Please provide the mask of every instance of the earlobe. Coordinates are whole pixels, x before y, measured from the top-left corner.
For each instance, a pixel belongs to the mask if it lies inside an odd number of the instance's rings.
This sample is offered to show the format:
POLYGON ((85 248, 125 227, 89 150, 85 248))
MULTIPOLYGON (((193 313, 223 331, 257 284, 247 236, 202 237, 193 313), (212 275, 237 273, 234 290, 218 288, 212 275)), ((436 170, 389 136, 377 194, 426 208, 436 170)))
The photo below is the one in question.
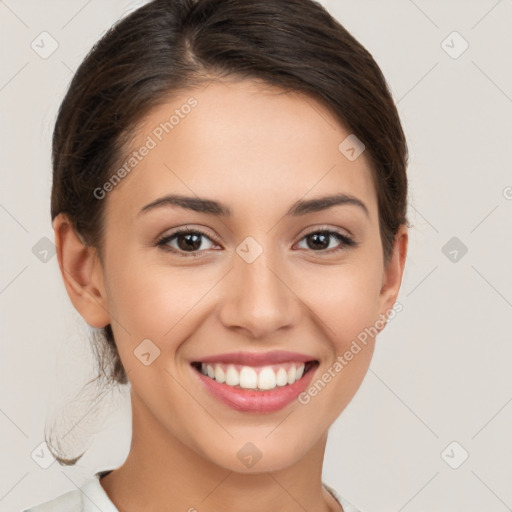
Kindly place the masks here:
POLYGON ((85 244, 75 230, 72 223, 66 215, 62 213, 56 216, 52 224, 54 230, 56 247, 59 266, 66 290, 75 308, 91 327, 101 328, 110 323, 110 316, 107 309, 106 293, 103 283, 103 270, 95 248, 85 244))
POLYGON ((380 315, 387 318, 387 314, 393 307, 396 301, 400 288, 405 265, 408 245, 408 231, 406 226, 402 225, 395 237, 393 247, 393 251, 389 261, 384 270, 383 281, 380 296, 380 315))

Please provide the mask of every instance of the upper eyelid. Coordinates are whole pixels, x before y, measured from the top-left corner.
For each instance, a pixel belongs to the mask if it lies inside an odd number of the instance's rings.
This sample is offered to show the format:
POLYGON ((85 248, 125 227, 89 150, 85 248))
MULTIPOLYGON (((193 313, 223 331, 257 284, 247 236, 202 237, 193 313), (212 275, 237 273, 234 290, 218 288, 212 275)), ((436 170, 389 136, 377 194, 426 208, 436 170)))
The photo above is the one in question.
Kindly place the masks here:
POLYGON ((304 237, 314 233, 321 232, 330 232, 339 234, 348 238, 353 238, 353 236, 347 229, 337 228, 325 226, 321 226, 319 227, 315 227, 310 230, 307 231, 302 235, 301 239, 304 237))
POLYGON ((174 231, 160 236, 157 239, 157 244, 165 240, 169 240, 174 238, 180 235, 192 233, 196 233, 211 240, 214 243, 220 244, 216 240, 216 238, 207 233, 203 229, 193 228, 189 228, 183 227, 185 228, 178 228, 174 231))
MULTIPOLYGON (((215 238, 204 231, 203 228, 190 228, 186 226, 181 228, 177 228, 176 231, 164 235, 158 238, 158 244, 159 244, 167 240, 167 242, 182 234, 192 233, 196 233, 211 240, 215 245, 221 245, 215 238)), ((336 228, 324 226, 319 226, 312 228, 300 236, 298 242, 302 241, 305 237, 315 233, 324 232, 329 232, 330 236, 339 235, 348 239, 356 245, 353 235, 347 232, 347 234, 340 231, 340 228, 336 228)), ((190 251, 193 252, 204 252, 202 251, 190 251)), ((321 253, 325 251, 317 251, 321 253)))

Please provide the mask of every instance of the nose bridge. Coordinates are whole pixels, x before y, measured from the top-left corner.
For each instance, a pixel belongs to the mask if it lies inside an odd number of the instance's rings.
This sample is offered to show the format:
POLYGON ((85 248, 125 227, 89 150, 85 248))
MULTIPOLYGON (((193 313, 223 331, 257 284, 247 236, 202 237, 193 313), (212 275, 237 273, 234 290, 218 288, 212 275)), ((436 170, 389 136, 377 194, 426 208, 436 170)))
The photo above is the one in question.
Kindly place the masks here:
POLYGON ((230 280, 221 310, 221 319, 226 327, 239 327, 250 331, 253 337, 264 337, 281 328, 288 327, 295 323, 299 317, 297 299, 287 285, 282 265, 276 251, 262 247, 258 242, 249 237, 237 247, 237 254, 234 254, 233 268, 230 274, 230 280))

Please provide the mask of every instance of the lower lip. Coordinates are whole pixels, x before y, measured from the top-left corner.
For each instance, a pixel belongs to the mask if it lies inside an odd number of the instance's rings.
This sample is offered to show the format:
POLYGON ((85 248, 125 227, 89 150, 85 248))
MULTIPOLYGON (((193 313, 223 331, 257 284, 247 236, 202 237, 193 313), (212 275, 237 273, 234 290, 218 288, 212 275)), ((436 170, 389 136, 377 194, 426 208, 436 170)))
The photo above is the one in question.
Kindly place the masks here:
POLYGON ((301 378, 293 384, 275 388, 267 391, 257 391, 250 389, 240 389, 221 383, 204 375, 191 366, 192 370, 204 384, 207 390, 217 399, 236 410, 244 412, 261 413, 269 413, 274 412, 283 408, 291 403, 308 387, 319 364, 315 364, 301 378))

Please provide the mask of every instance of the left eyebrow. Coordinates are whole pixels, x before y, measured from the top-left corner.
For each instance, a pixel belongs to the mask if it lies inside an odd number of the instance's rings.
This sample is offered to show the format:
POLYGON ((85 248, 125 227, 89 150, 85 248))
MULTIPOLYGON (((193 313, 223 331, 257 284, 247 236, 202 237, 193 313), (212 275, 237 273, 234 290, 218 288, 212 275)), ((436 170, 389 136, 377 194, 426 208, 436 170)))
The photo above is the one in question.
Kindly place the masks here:
POLYGON ((332 195, 314 199, 297 201, 289 210, 286 215, 290 215, 294 216, 303 215, 309 213, 317 212, 339 205, 353 205, 357 206, 363 210, 367 217, 369 217, 369 211, 365 204, 359 199, 353 196, 346 194, 335 194, 337 195, 332 195))
MULTIPOLYGON (((204 198, 183 196, 179 195, 167 195, 150 203, 142 208, 138 214, 139 215, 155 208, 166 206, 176 206, 198 212, 219 216, 230 216, 232 212, 228 206, 217 201, 204 198)), ((337 194, 308 200, 300 200, 293 204, 286 214, 288 216, 298 216, 325 210, 332 207, 340 205, 353 205, 362 209, 368 218, 369 212, 365 204, 359 199, 353 196, 346 194, 337 194)))

